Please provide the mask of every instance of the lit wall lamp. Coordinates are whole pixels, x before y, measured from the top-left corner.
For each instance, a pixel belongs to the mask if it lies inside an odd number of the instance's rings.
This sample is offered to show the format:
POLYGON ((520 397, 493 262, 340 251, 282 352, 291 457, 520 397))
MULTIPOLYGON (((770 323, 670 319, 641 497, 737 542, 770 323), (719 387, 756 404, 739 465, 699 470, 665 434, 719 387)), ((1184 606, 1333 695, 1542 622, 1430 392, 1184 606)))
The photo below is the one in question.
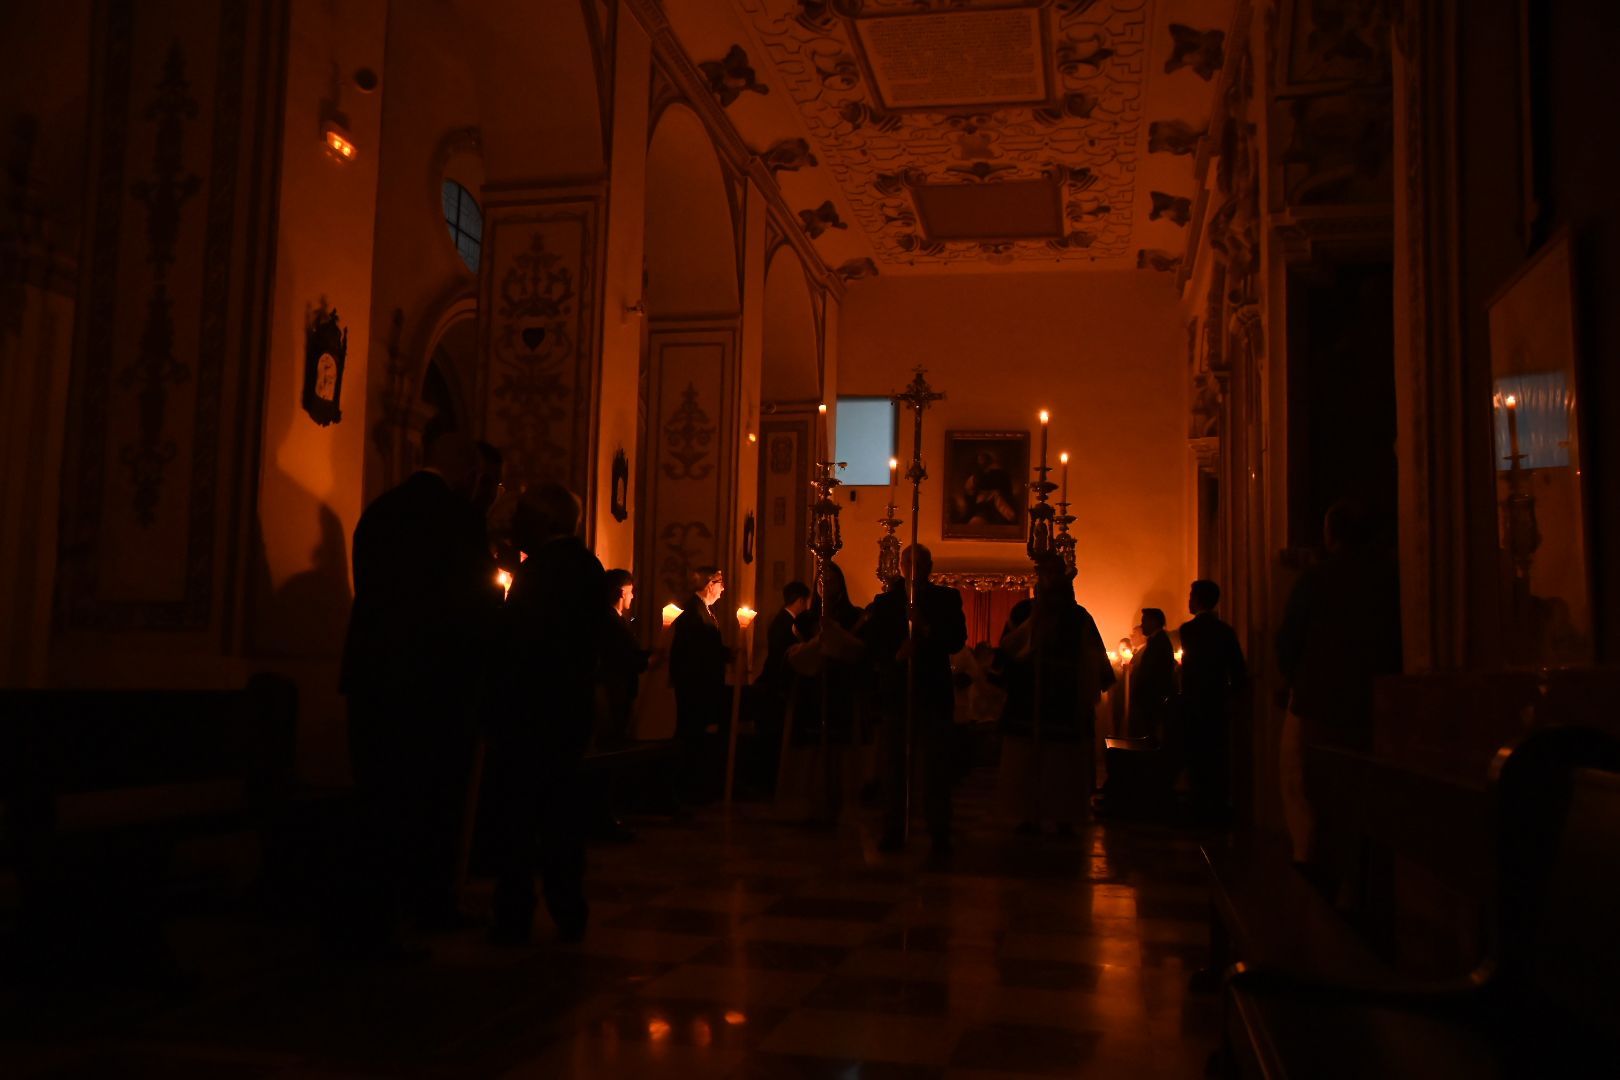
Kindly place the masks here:
POLYGON ((346 117, 339 113, 334 113, 323 121, 322 129, 325 148, 332 157, 343 162, 352 162, 357 156, 358 150, 346 123, 346 117))

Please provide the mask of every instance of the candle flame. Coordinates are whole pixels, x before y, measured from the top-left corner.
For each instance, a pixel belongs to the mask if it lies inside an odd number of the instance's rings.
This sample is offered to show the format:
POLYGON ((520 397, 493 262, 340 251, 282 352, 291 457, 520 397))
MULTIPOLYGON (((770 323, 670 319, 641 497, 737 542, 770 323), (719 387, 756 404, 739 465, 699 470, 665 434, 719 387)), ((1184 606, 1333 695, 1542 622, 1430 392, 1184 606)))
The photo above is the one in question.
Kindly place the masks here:
POLYGON ((1174 651, 1174 658, 1176 663, 1181 663, 1183 656, 1183 650, 1179 648, 1174 651))
POLYGON ((664 606, 661 611, 662 621, 662 625, 667 629, 682 613, 682 609, 677 605, 672 602, 664 606))
POLYGON ((818 405, 818 413, 825 415, 827 411, 827 404, 823 402, 818 405))
POLYGON ((1517 400, 1516 395, 1510 393, 1504 397, 1504 404, 1509 408, 1515 408, 1517 404, 1517 400))
POLYGON ((1050 417, 1048 410, 1042 409, 1039 414, 1039 419, 1042 424, 1048 424, 1050 417))
POLYGON ((736 613, 736 617, 740 627, 745 630, 749 628, 754 620, 757 614, 751 607, 745 605, 737 608, 736 613))
POLYGON ((655 1040, 661 1040, 667 1038, 671 1032, 671 1025, 661 1018, 654 1018, 648 1022, 647 1029, 649 1037, 655 1040))
POLYGON ((757 437, 755 433, 749 431, 747 438, 749 443, 753 444, 757 442, 757 437))
POLYGON ((889 460, 889 467, 892 473, 898 469, 898 459, 891 457, 889 460))
POLYGON ((1064 451, 1060 453, 1059 459, 1061 464, 1067 465, 1069 461, 1069 455, 1067 451, 1064 451))
POLYGON ((497 585, 503 589, 503 594, 508 594, 513 583, 513 576, 509 571, 502 569, 495 574, 495 581, 497 585))

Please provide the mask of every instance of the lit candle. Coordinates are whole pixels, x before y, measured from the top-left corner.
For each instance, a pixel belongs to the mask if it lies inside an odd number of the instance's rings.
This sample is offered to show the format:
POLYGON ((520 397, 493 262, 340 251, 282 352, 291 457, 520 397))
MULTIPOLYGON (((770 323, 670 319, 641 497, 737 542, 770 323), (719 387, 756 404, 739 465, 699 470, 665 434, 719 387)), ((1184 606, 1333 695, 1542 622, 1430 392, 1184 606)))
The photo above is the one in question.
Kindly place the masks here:
POLYGON ((503 598, 509 596, 509 592, 513 582, 513 578, 511 573, 504 569, 499 569, 495 575, 495 583, 503 589, 503 598))
POLYGON ((889 460, 890 482, 888 503, 891 508, 895 505, 898 473, 898 462, 897 458, 891 457, 889 460))
POLYGON ((829 444, 828 434, 826 430, 826 420, 828 409, 826 402, 821 402, 818 406, 818 420, 816 436, 817 448, 817 461, 824 461, 828 458, 827 448, 829 444))
MULTIPOLYGON (((1046 469, 1048 453, 1049 412, 1044 409, 1039 412, 1039 419, 1041 426, 1040 464, 1042 469, 1046 469)), ((1041 479, 1045 479, 1044 470, 1041 479)))
POLYGON ((1067 488, 1069 455, 1066 450, 1060 453, 1060 463, 1062 467, 1062 478, 1061 482, 1062 488, 1060 496, 1062 502, 1067 503, 1067 488))
POLYGON ((1174 652, 1174 659, 1177 664, 1182 663, 1183 653, 1183 649, 1177 648, 1174 652))
POLYGON ((662 618, 662 624, 665 629, 671 626, 682 613, 682 609, 677 605, 672 602, 663 607, 661 612, 662 618))
POLYGON ((1507 410, 1508 425, 1510 440, 1510 467, 1518 468, 1520 459, 1519 441, 1516 416, 1517 404, 1516 395, 1510 393, 1503 399, 1507 410))
POLYGON ((739 626, 743 630, 748 630, 755 618, 757 613, 750 607, 744 605, 736 609, 736 616, 739 626))

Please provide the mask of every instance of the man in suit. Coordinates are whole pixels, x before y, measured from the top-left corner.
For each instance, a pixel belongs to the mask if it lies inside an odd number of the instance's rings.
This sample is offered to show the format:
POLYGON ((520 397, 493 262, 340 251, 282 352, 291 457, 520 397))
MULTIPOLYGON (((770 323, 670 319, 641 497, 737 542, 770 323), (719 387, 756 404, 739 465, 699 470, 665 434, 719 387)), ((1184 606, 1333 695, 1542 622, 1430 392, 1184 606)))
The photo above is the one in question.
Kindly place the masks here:
POLYGON ((558 484, 544 482, 523 493, 512 522, 515 539, 527 557, 518 568, 504 609, 489 702, 489 762, 501 856, 494 902, 495 924, 490 937, 499 944, 521 944, 529 941, 535 905, 534 874, 540 872, 547 907, 563 941, 578 941, 584 934, 589 910, 584 896, 586 805, 580 786, 580 763, 592 735, 598 681, 612 613, 604 601, 608 584, 603 566, 577 536, 581 515, 579 499, 558 484))
POLYGON ((770 624, 767 634, 767 653, 759 683, 773 698, 785 700, 791 684, 792 673, 787 660, 788 650, 800 640, 796 630, 796 621, 810 606, 810 589, 803 581, 793 580, 785 585, 782 593, 783 605, 770 624))
POLYGON ((1191 584, 1188 607, 1194 618, 1180 626, 1178 633, 1182 648, 1182 707, 1187 743, 1187 761, 1195 811, 1203 816, 1220 817, 1228 808, 1229 709, 1233 700, 1243 693, 1247 684, 1246 663, 1234 629, 1215 614, 1221 593, 1217 582, 1201 579, 1191 584))
POLYGON ((906 803, 906 748, 908 664, 915 668, 915 711, 911 728, 912 758, 921 762, 925 816, 934 854, 948 854, 951 847, 952 742, 955 703, 950 658, 966 645, 966 628, 960 592, 931 583, 932 552, 919 544, 902 552, 903 581, 883 593, 870 605, 861 635, 877 667, 879 700, 884 732, 884 830, 879 850, 896 852, 904 846, 906 803), (908 591, 914 569, 918 584, 916 633, 909 631, 908 591))
POLYGON ((365 880, 355 916, 366 924, 348 930, 349 944, 358 950, 394 948, 399 910, 406 906, 427 929, 456 923, 455 875, 457 843, 475 737, 471 707, 476 678, 500 602, 483 523, 470 502, 480 480, 480 456, 474 443, 457 433, 446 433, 428 446, 426 466, 377 498, 361 515, 353 540, 354 598, 341 667, 340 688, 347 697, 350 759, 363 823, 355 867, 365 880))
POLYGON ((1147 643, 1135 654, 1131 664, 1128 730, 1133 738, 1151 737, 1163 743, 1170 738, 1171 712, 1175 696, 1175 667, 1174 650, 1166 629, 1166 618, 1161 608, 1142 609, 1141 628, 1147 643))
POLYGON ((716 566, 700 566, 692 572, 693 595, 688 597, 674 623, 670 651, 670 676, 676 699, 676 737, 681 769, 680 789, 684 798, 697 803, 711 799, 713 775, 705 752, 711 730, 718 732, 726 710, 725 672, 731 653, 724 643, 722 633, 712 607, 724 593, 724 577, 716 566))

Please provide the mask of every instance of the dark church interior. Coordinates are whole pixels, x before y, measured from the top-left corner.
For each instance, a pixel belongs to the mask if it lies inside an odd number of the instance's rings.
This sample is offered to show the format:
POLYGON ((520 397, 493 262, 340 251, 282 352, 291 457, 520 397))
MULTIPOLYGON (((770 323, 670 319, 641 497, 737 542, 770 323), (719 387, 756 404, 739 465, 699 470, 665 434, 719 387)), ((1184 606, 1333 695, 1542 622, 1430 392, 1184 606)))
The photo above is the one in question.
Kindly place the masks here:
POLYGON ((1603 94, 1620 6, 1592 0, 8 0, 0 10, 0 1066, 4 1077, 1206 1078, 1216 1080, 1613 1076, 1620 1051, 1620 623, 1620 423, 1620 163, 1603 94))

